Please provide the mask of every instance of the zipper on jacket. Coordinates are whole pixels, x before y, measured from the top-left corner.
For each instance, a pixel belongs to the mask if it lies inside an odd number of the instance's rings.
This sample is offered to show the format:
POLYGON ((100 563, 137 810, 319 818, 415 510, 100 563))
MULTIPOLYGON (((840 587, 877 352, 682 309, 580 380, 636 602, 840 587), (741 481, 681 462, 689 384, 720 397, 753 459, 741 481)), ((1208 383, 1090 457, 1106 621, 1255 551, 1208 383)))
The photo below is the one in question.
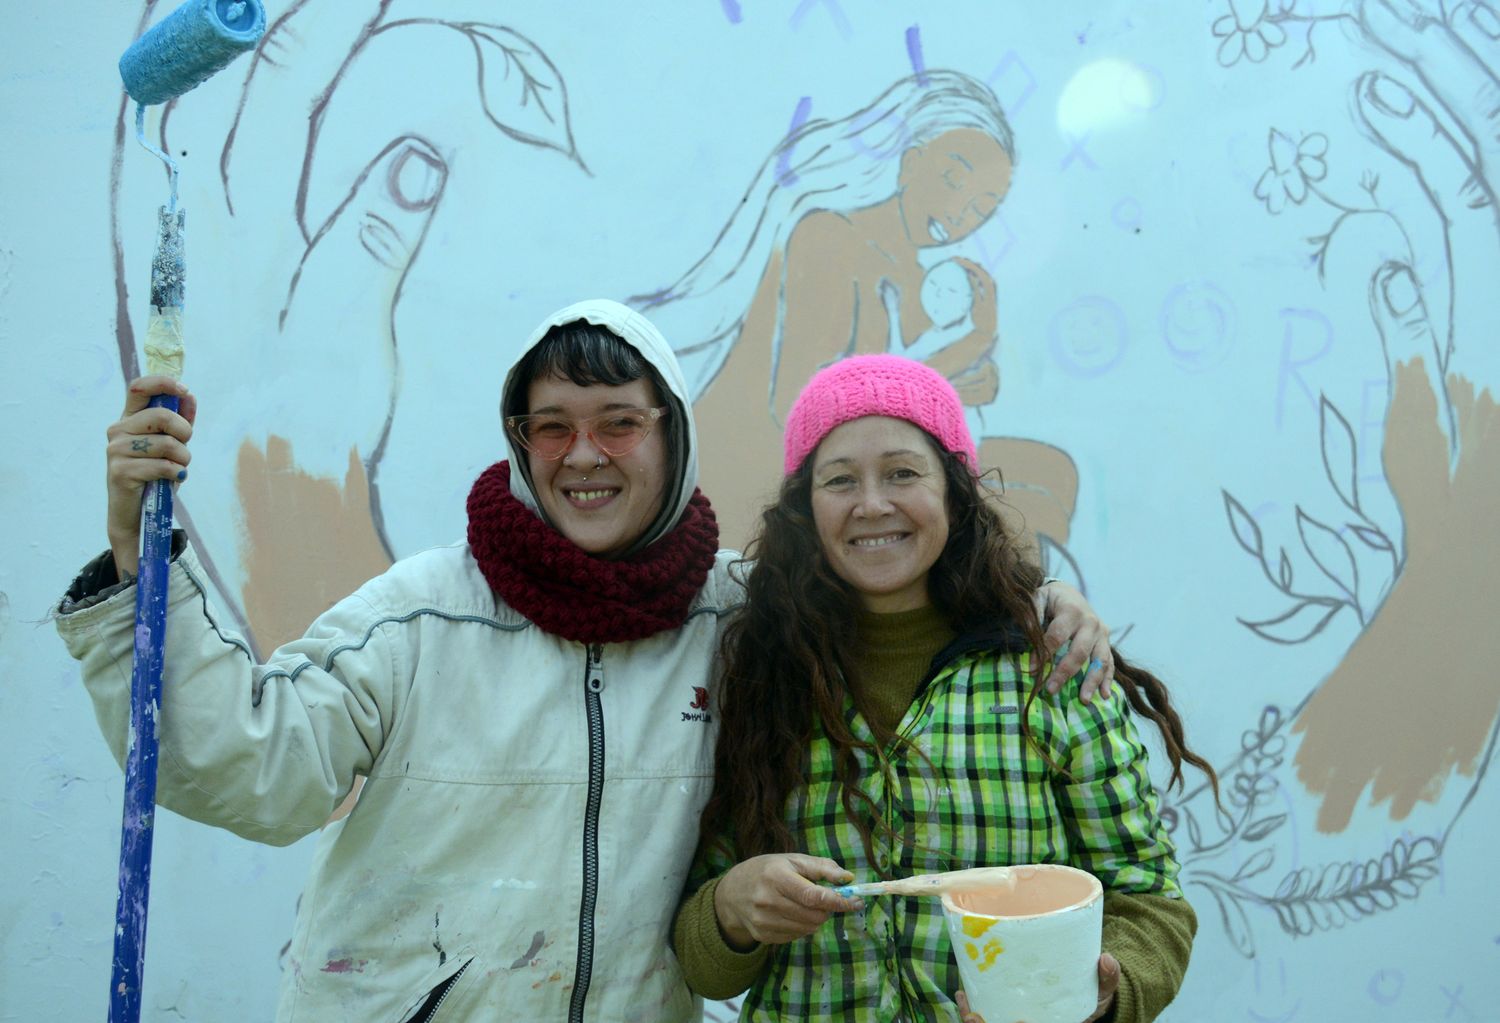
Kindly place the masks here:
POLYGON ((411 1018, 410 1023, 428 1023, 435 1018, 439 1009, 450 993, 455 984, 472 963, 472 959, 462 965, 458 971, 440 985, 428 998, 424 1007, 419 1009, 417 1014, 411 1018))
POLYGON ((594 943, 594 914, 598 891, 598 831, 605 765, 605 741, 600 692, 603 687, 602 644, 595 643, 588 646, 585 680, 585 697, 588 727, 589 763, 588 793, 583 839, 583 890, 580 912, 577 966, 568 1019, 570 1023, 583 1023, 585 1003, 591 978, 594 943))

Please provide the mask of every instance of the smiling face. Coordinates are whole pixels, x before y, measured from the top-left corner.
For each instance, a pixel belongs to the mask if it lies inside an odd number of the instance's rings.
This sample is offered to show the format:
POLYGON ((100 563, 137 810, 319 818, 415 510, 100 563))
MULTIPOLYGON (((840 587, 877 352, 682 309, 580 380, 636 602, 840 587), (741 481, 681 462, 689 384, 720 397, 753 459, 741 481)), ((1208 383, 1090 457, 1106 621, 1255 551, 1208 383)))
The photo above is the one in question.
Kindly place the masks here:
POLYGON ((984 131, 968 128, 949 130, 926 144, 912 147, 902 154, 898 183, 901 218, 908 238, 917 246, 940 245, 958 241, 982 225, 992 215, 1009 190, 1013 163, 998 142, 984 131))
POLYGON ((945 475, 939 454, 926 432, 904 420, 872 415, 845 423, 828 433, 813 454, 811 507, 822 550, 832 570, 859 594, 867 610, 883 613, 917 609, 928 604, 927 575, 946 545, 949 534, 945 475))
MULTIPOLYGON (((581 549, 596 555, 619 555, 639 539, 659 514, 667 487, 668 459, 666 430, 653 430, 635 449, 615 458, 598 449, 586 435, 579 434, 565 458, 549 460, 527 452, 528 465, 537 500, 555 528, 581 549)), ((547 414, 578 420, 621 409, 658 407, 662 404, 648 380, 639 379, 620 385, 580 385, 562 377, 547 375, 532 380, 527 392, 527 412, 532 415, 547 414)))

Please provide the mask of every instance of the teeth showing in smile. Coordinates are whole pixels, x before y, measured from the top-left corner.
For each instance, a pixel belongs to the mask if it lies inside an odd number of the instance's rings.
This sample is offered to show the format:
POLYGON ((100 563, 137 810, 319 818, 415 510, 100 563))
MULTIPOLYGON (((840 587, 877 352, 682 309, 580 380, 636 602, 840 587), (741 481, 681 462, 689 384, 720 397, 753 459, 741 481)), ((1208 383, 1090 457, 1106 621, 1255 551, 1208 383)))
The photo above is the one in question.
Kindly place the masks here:
POLYGON ((618 492, 616 489, 601 489, 584 491, 578 490, 569 492, 569 497, 574 501, 586 503, 612 496, 618 492))
POLYGON ((940 244, 945 243, 949 240, 949 233, 946 227, 934 218, 929 218, 929 232, 933 239, 940 244))
POLYGON ((854 546, 867 547, 879 547, 888 545, 903 539, 904 535, 898 533, 880 537, 862 538, 857 538, 851 541, 854 546))

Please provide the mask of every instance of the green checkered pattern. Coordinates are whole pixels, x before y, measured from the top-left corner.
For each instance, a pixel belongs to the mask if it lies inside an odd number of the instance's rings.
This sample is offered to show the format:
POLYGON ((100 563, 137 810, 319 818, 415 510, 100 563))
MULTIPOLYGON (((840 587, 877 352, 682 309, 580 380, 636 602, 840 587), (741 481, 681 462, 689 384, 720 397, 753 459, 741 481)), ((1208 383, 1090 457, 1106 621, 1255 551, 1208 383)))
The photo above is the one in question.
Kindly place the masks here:
MULTIPOLYGON (((1040 693, 1027 713, 1033 738, 1062 771, 1055 770, 1021 734, 1020 723, 1029 685, 1028 654, 978 653, 950 663, 907 713, 899 730, 927 760, 902 745, 883 756, 860 755, 861 787, 875 800, 872 822, 885 818, 897 840, 876 822, 875 863, 870 863, 856 829, 842 808, 830 744, 820 729, 813 738, 809 784, 789 801, 788 822, 800 850, 840 862, 861 881, 980 866, 1064 862, 1095 874, 1108 890, 1180 896, 1174 848, 1158 816, 1156 795, 1147 773, 1146 754, 1121 693, 1084 705, 1078 698, 1080 675, 1053 698, 1040 693)), ((959 1019, 951 999, 961 985, 938 898, 880 896, 867 899, 864 913, 838 915, 809 937, 773 949, 768 969, 746 996, 740 1020, 838 1021, 845 1023, 959 1019)), ((871 730, 846 701, 845 714, 855 735, 869 741, 871 730)), ((730 861, 701 863, 699 881, 726 871, 730 861)))

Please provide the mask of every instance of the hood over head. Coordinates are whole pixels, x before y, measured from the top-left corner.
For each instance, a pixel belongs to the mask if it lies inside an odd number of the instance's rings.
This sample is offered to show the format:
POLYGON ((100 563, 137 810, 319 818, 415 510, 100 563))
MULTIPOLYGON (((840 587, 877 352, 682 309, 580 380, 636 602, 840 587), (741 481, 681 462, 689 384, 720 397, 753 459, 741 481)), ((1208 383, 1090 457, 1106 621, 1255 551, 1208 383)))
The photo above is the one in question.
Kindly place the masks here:
MULTIPOLYGON (((674 477, 665 489, 663 510, 627 553, 634 553, 661 538, 676 526, 697 486, 698 469, 696 429, 686 382, 676 357, 660 331, 640 313, 620 303, 606 299, 591 299, 573 303, 553 313, 537 326, 515 358, 502 386, 501 418, 527 413, 527 390, 532 380, 520 378, 518 371, 521 362, 552 328, 580 320, 607 329, 637 351, 660 377, 666 392, 660 397, 671 408, 662 425, 669 430, 675 457, 669 469, 674 477)), ((533 493, 527 453, 505 430, 512 468, 510 487, 512 494, 550 526, 556 528, 533 493)))

